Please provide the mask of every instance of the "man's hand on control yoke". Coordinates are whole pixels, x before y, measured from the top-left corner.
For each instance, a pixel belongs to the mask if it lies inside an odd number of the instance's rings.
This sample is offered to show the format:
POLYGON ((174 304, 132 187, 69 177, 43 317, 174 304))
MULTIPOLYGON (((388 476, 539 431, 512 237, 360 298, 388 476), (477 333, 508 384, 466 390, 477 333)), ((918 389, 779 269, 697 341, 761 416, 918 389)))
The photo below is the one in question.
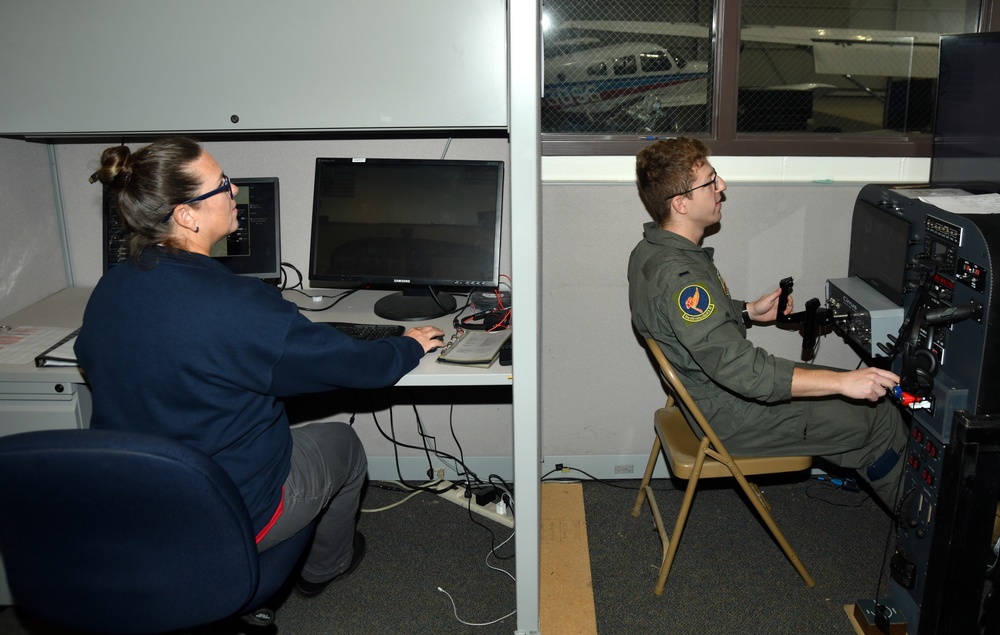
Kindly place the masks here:
MULTIPOLYGON (((769 322, 777 320, 777 312, 778 302, 781 292, 780 288, 764 295, 755 301, 747 303, 747 311, 751 319, 755 322, 769 322)), ((792 297, 790 294, 785 313, 790 314, 793 310, 793 304, 792 297)))

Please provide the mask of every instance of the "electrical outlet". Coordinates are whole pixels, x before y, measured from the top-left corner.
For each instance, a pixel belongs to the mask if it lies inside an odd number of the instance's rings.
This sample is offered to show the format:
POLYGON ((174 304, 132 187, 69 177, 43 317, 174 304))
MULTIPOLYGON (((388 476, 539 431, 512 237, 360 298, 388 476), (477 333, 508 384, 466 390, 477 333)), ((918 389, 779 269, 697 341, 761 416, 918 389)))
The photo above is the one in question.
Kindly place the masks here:
MULTIPOLYGON (((440 498, 451 501, 461 507, 469 510, 493 521, 504 525, 510 528, 514 528, 514 519, 510 514, 509 507, 505 505, 503 508, 503 513, 500 513, 495 503, 491 503, 484 505, 478 505, 474 497, 470 499, 465 497, 466 490, 464 485, 459 484, 458 486, 439 495, 440 498)), ((445 488, 452 484, 448 481, 443 481, 436 487, 445 488)))
POLYGON ((614 468, 614 474, 633 474, 634 470, 634 465, 616 465, 614 468))
POLYGON ((443 481, 445 477, 445 467, 438 467, 434 469, 434 480, 443 481))

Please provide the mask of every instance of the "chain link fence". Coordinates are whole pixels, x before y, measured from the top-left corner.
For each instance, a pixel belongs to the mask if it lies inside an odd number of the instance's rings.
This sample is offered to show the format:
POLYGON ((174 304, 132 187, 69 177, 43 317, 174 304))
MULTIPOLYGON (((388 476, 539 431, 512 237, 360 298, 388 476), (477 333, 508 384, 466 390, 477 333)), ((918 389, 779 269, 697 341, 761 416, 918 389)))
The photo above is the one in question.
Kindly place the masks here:
MULTIPOLYGON (((827 0, 744 0, 742 4, 738 70, 723 75, 738 77, 737 133, 853 134, 930 132, 933 121, 938 34, 975 31, 979 0, 871 0, 867 2, 827 0)), ((715 93, 715 44, 712 29, 715 0, 663 1, 545 0, 542 5, 544 20, 544 89, 541 107, 543 132, 595 135, 663 135, 710 133, 715 93)), ((727 11, 740 10, 729 1, 727 11)))

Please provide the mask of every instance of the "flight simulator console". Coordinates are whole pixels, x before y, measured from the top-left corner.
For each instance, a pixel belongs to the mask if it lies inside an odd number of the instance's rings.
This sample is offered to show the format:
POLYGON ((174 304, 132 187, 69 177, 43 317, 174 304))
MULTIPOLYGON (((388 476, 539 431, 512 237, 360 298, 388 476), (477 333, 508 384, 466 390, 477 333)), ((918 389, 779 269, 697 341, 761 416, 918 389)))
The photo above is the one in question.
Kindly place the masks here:
POLYGON ((1000 308, 994 306, 997 290, 994 274, 1000 253, 1000 213, 951 213, 933 204, 935 191, 867 184, 858 195, 853 214, 848 278, 827 280, 825 318, 871 365, 890 369, 902 378, 893 395, 911 428, 905 453, 899 521, 889 567, 891 582, 886 611, 895 610, 905 615, 909 634, 1000 632, 1000 610, 993 588, 994 542, 993 529, 1000 489, 1000 341, 1000 308))

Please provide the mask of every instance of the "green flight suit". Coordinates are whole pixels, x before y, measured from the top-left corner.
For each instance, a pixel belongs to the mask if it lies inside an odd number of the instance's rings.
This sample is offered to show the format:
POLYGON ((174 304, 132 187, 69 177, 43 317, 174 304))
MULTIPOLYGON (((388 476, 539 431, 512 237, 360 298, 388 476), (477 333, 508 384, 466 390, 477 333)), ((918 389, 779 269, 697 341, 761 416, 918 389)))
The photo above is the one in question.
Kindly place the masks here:
POLYGON ((898 408, 885 398, 876 403, 836 397, 791 399, 791 381, 796 362, 776 357, 749 341, 741 315, 745 302, 731 299, 726 283, 713 262, 713 249, 697 246, 684 237, 659 228, 652 222, 644 224, 644 236, 631 253, 628 270, 630 306, 634 325, 642 336, 655 339, 731 454, 803 454, 823 457, 835 465, 858 470, 890 509, 895 510, 903 461, 898 460, 886 476, 871 481, 865 471, 891 450, 901 455, 906 443, 906 431, 898 408))

